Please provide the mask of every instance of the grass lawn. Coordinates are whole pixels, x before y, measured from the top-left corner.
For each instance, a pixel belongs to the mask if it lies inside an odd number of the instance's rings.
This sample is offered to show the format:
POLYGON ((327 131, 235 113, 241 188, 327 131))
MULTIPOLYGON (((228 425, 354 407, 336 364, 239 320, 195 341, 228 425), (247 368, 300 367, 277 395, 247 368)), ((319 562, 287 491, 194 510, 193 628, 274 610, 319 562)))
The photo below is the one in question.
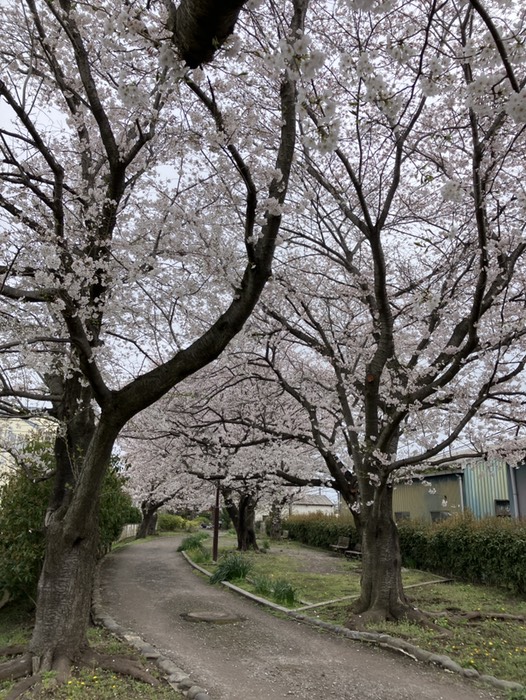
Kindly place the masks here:
MULTIPOLYGON (((45 674, 41 690, 32 694, 25 693, 24 698, 34 698, 40 700, 183 700, 183 696, 175 691, 164 680, 157 688, 143 682, 100 669, 74 668, 71 678, 66 684, 58 687, 53 685, 53 674, 45 674)), ((22 645, 27 643, 31 634, 33 618, 31 610, 23 604, 11 604, 0 610, 0 648, 13 645, 22 645)), ((134 649, 129 647, 101 628, 90 628, 89 633, 89 641, 93 648, 102 653, 136 659, 140 659, 140 655, 134 649)), ((0 682, 0 698, 5 698, 14 682, 0 682)), ((149 664, 148 671, 158 679, 162 677, 153 666, 149 664)))
MULTIPOLYGON (((526 599, 509 594, 506 590, 455 582, 426 584, 439 578, 433 574, 406 569, 402 575, 407 594, 419 609, 432 613, 431 620, 439 626, 439 630, 410 623, 385 623, 380 627, 369 627, 370 631, 383 632, 408 641, 424 649, 447 655, 464 667, 474 668, 479 672, 526 685, 526 599), (506 616, 523 617, 513 620, 506 616)), ((237 585, 271 600, 272 593, 262 594, 259 580, 288 582, 295 591, 296 602, 287 607, 300 608, 309 603, 314 604, 358 595, 360 582, 360 562, 350 561, 327 553, 327 571, 321 571, 319 552, 292 542, 279 542, 266 551, 245 553, 252 564, 249 581, 233 581, 237 585), (309 570, 309 551, 317 553, 309 570), (298 555, 303 548, 303 556, 298 555)), ((342 625, 348 620, 350 599, 317 606, 302 612, 318 619, 342 625)), ((216 567, 208 559, 207 544, 205 543, 205 555, 201 559, 201 565, 212 573, 216 567)), ((221 542, 220 552, 226 553, 235 547, 235 543, 224 537, 221 542)), ((512 696, 526 700, 526 692, 512 696)))

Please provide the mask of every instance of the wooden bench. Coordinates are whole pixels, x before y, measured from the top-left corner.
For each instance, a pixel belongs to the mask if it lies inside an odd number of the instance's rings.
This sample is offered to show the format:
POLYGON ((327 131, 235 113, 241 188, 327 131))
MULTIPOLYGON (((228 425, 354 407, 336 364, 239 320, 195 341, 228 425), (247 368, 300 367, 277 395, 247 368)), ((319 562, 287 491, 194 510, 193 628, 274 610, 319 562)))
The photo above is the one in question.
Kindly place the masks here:
POLYGON ((331 544, 329 547, 338 553, 345 553, 345 551, 349 549, 350 543, 350 538, 345 536, 339 536, 337 544, 331 544))
POLYGON ((356 545, 354 550, 349 549, 345 550, 344 554, 346 558, 351 559, 360 559, 362 555, 361 549, 360 545, 356 545))

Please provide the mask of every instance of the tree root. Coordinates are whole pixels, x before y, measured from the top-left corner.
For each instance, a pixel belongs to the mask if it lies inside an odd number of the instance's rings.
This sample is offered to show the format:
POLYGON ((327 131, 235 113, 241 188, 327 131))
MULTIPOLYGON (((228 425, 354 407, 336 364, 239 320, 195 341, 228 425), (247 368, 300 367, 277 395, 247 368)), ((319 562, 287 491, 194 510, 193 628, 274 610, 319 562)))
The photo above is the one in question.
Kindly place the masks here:
POLYGON ((5 657, 18 656, 22 654, 26 651, 26 647, 21 645, 17 645, 15 646, 11 646, 0 648, 0 657, 5 657))
POLYGON ((159 685, 159 681, 141 666, 139 662, 122 657, 118 658, 113 656, 101 654, 90 649, 84 651, 80 660, 82 664, 91 668, 98 667, 117 673, 121 675, 126 675, 149 684, 155 687, 159 685))
POLYGON ((473 611, 467 612, 456 609, 453 611, 449 609, 444 611, 428 612, 424 613, 429 617, 436 618, 440 617, 451 620, 457 620, 464 619, 470 622, 474 622, 484 620, 492 620, 507 621, 526 622, 526 616, 522 615, 515 615, 499 612, 489 612, 473 611))
POLYGON ((490 612, 486 613, 478 611, 472 611, 474 612, 462 613, 460 615, 470 621, 482 620, 486 620, 490 619, 504 621, 512 621, 523 622, 526 620, 526 616, 522 615, 514 615, 505 613, 495 612, 490 612))
POLYGON ((14 686, 4 699, 7 700, 16 700, 21 697, 22 697, 25 692, 36 685, 40 684, 41 680, 41 676, 37 674, 25 678, 14 686))
POLYGON ((0 663, 0 680, 15 680, 31 673, 32 669, 32 662, 30 653, 24 653, 22 656, 0 663))
MULTIPOLYGON (((127 658, 102 654, 88 648, 83 651, 79 660, 79 665, 85 666, 91 669, 97 667, 142 681, 154 687, 160 686, 159 681, 145 669, 141 666, 140 662, 127 658)), ((41 683, 42 675, 37 672, 33 673, 33 657, 28 651, 22 655, 4 662, 0 663, 0 680, 12 680, 23 679, 16 683, 7 695, 4 700, 16 700, 21 697, 31 688, 41 683)), ((48 670, 55 671, 55 676, 52 682, 56 686, 65 684, 70 677, 73 663, 65 654, 54 659, 48 670)), ((5 654, 9 652, 14 654, 20 651, 20 647, 9 647, 1 651, 5 654)))

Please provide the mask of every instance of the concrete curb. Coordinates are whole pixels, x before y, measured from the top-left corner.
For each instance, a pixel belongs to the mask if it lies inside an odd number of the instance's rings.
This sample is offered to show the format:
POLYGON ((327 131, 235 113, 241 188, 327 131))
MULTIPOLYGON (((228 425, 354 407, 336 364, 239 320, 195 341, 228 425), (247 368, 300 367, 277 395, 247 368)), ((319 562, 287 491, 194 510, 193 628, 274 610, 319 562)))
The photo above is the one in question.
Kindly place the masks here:
POLYGON ((190 700, 211 700, 207 691, 194 683, 189 673, 180 668, 169 659, 163 656, 151 645, 146 642, 133 631, 127 630, 116 623, 102 608, 100 588, 100 561, 96 568, 91 609, 92 618, 95 624, 103 626, 114 635, 134 648, 146 659, 152 661, 165 675, 166 680, 172 688, 182 694, 190 700))
MULTIPOLYGON (((401 653, 417 661, 436 665, 447 671, 459 674, 466 678, 480 681, 488 684, 500 690, 508 691, 525 689, 526 687, 519 683, 511 681, 501 680, 486 674, 481 674, 475 669, 462 667, 447 655, 436 654, 422 649, 404 640, 385 634, 369 632, 359 632, 340 626, 325 622, 274 603, 244 590, 224 580, 222 584, 234 591, 260 604, 285 614, 294 619, 349 638, 353 640, 372 644, 401 653)), ((193 562, 183 550, 182 555, 190 565, 205 575, 210 577, 211 573, 193 562)))

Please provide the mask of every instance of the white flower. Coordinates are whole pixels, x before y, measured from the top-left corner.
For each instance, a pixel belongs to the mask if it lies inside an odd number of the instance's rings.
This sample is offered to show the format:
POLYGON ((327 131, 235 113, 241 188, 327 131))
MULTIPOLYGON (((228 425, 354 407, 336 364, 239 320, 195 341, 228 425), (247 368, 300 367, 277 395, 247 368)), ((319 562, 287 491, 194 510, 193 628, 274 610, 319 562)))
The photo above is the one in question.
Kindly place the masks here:
POLYGON ((506 105, 506 111, 516 123, 526 123, 526 88, 523 88, 519 93, 515 92, 510 96, 506 105))
POLYGON ((453 180, 449 180, 442 186, 441 193, 444 200, 459 203, 462 201, 463 195, 463 190, 461 184, 458 182, 453 180))

